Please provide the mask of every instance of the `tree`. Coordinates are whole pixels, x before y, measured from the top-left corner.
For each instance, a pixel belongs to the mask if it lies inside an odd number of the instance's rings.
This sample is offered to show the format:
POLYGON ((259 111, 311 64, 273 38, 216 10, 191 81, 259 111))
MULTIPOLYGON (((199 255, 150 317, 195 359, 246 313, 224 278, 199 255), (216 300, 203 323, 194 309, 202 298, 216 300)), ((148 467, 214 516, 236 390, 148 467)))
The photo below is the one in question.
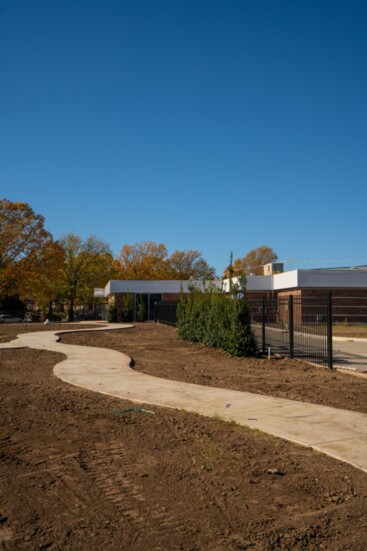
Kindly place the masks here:
MULTIPOLYGON (((233 263, 233 276, 246 275, 263 275, 263 265, 274 262, 279 258, 271 247, 265 246, 261 246, 250 251, 243 257, 236 259, 233 263)), ((229 268, 227 267, 224 272, 224 277, 229 277, 228 272, 229 268)))
MULTIPOLYGON (((244 273, 251 275, 263 275, 263 265, 274 262, 279 258, 273 249, 267 246, 261 246, 254 249, 247 253, 247 254, 238 265, 244 268, 244 273)), ((234 264, 234 269, 236 270, 235 262, 234 264)))
POLYGON ((20 285, 25 295, 30 281, 29 274, 41 270, 43 257, 48 248, 52 246, 53 240, 51 234, 44 229, 44 217, 35 213, 28 203, 18 202, 12 202, 3 198, 0 202, 0 295, 4 296, 12 292, 18 292, 20 285))
POLYGON ((75 301, 80 298, 83 302, 92 300, 94 286, 104 286, 110 278, 114 268, 113 258, 110 249, 109 244, 90 235, 84 242, 79 236, 70 233, 61 238, 60 243, 65 253, 64 262, 61 270, 62 284, 62 292, 63 296, 69 303, 68 317, 69 321, 73 321, 74 317, 74 309, 75 301))
POLYGON ((215 270, 202 257, 200 252, 196 250, 182 251, 176 250, 168 257, 167 247, 161 243, 157 244, 150 241, 146 241, 132 245, 124 245, 121 250, 119 257, 120 267, 121 265, 119 276, 123 279, 148 280, 176 279, 212 279, 215 275, 215 270))
POLYGON ((183 251, 175 250, 168 259, 168 263, 172 279, 178 279, 187 280, 191 278, 198 280, 207 280, 215 278, 215 269, 209 265, 205 259, 201 255, 200 251, 194 250, 183 251))
POLYGON ((80 302, 90 307, 92 307, 94 303, 94 288, 102 288, 112 279, 116 279, 118 273, 116 269, 115 261, 110 251, 102 254, 86 268, 82 280, 82 284, 80 285, 77 297, 80 302))
POLYGON ((147 241, 133 245, 124 245, 121 250, 119 257, 119 261, 121 266, 119 275, 122 279, 133 280, 144 280, 169 279, 169 272, 167 262, 168 253, 165 245, 161 243, 157 244, 151 241, 147 241))
POLYGON ((40 255, 40 265, 30 265, 25 276, 18 284, 19 293, 23 297, 32 297, 36 305, 44 311, 50 308, 50 304, 61 297, 62 283, 62 268, 65 257, 64 251, 60 244, 56 241, 48 244, 44 249, 40 255))

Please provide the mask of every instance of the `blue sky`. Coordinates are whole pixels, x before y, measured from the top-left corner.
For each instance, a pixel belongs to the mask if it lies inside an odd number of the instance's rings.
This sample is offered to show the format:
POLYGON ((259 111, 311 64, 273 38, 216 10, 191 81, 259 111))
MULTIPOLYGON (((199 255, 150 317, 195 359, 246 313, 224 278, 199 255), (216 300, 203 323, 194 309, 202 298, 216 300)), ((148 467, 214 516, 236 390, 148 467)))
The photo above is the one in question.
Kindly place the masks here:
POLYGON ((123 245, 148 240, 165 243, 170 253, 177 249, 198 249, 220 275, 233 250, 234 259, 263 244, 273 247, 281 260, 287 260, 286 269, 367 263, 366 236, 367 170, 367 3, 363 0, 251 0, 129 0, 0 0, 0 197, 27 202, 46 219, 46 227, 56 238, 71 231, 85 238, 91 233, 109 242, 116 256, 123 245))

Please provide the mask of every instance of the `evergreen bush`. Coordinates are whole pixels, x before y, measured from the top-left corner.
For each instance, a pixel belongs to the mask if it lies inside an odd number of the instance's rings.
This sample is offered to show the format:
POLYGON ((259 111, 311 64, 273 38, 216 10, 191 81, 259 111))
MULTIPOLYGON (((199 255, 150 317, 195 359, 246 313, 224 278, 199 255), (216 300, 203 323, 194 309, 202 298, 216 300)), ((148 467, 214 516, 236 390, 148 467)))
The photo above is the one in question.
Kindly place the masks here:
POLYGON ((115 306, 111 305, 110 304, 107 308, 107 321, 111 323, 116 322, 117 318, 117 310, 115 306))
POLYGON ((121 315, 122 321, 127 322, 133 321, 134 313, 134 299, 132 294, 131 293, 127 293, 123 296, 122 300, 122 304, 121 315))
POLYGON ((144 299, 140 294, 137 298, 136 309, 136 321, 139 322, 144 322, 147 318, 147 311, 144 299))
POLYGON ((191 288, 187 299, 181 298, 177 308, 177 324, 179 336, 184 340, 202 343, 206 345, 222 349, 234 356, 251 356, 256 355, 256 341, 251 328, 251 320, 249 306, 243 292, 239 295, 236 288, 228 295, 221 290, 213 287, 209 288, 203 292, 196 288, 191 288))

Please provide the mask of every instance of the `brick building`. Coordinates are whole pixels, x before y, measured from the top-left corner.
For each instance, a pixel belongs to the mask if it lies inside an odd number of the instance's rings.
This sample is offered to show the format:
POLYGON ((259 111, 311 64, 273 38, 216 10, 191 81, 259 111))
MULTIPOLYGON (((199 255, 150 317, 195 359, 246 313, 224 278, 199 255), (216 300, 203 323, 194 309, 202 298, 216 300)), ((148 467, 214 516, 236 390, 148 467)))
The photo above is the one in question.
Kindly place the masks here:
MULTIPOLYGON (((247 298, 277 298, 281 301, 290 295, 303 297, 313 295, 325 295, 328 291, 332 291, 333 303, 334 321, 363 322, 367 323, 367 265, 351 268, 296 270, 280 273, 276 270, 266 269, 272 275, 256 276, 247 276, 247 298)), ((196 281, 158 280, 153 281, 111 280, 103 290, 99 290, 96 296, 104 297, 107 303, 116 307, 119 313, 122 309, 127 296, 132 301, 134 312, 136 314, 136 304, 138 297, 145 302, 148 319, 152 320, 154 316, 154 302, 159 301, 169 301, 178 300, 182 293, 187 294, 190 283, 202 288, 204 283, 196 281)), ((214 284, 229 292, 229 280, 215 280, 214 284)), ((236 277, 232 281, 236 283, 236 277)))
MULTIPOLYGON (((146 312, 148 320, 154 320, 154 306, 155 302, 168 301, 178 301, 182 293, 187 294, 189 284, 195 284, 198 288, 203 288, 203 283, 196 281, 162 280, 156 280, 152 281, 144 280, 110 280, 104 290, 95 290, 95 296, 106 299, 107 304, 116 307, 118 316, 120 319, 127 302, 133 313, 132 318, 136 319, 137 306, 138 300, 143 300, 145 305, 146 312)), ((221 285, 220 280, 216 284, 221 285)))
POLYGON ((359 267, 346 268, 296 270, 265 276, 247 276, 247 298, 259 298, 263 297, 277 299, 282 306, 278 309, 284 311, 282 315, 286 316, 284 304, 289 296, 297 297, 324 296, 330 291, 332 292, 333 316, 333 322, 367 323, 367 266, 357 266, 359 267))

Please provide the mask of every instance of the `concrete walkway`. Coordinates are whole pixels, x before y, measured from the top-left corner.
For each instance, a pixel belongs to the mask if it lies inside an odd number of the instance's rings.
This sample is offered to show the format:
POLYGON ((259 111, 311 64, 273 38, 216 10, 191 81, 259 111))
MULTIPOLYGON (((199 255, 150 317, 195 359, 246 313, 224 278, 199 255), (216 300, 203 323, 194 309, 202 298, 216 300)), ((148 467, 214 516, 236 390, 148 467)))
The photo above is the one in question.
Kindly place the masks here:
POLYGON ((362 338, 344 337, 333 337, 333 364, 336 369, 351 371, 366 376, 367 374, 367 339, 362 338))
MULTIPOLYGON (((162 379, 137 372, 129 367, 130 358, 126 355, 113 350, 60 343, 57 335, 73 331, 56 330, 20 334, 18 338, 10 343, 1 344, 0 349, 24 347, 61 352, 68 358, 54 367, 54 374, 66 382, 80 387, 139 403, 181 409, 209 416, 216 416, 239 423, 312 448, 351 464, 367 472, 367 415, 340 409, 243 392, 162 379)), ((124 324, 91 329, 82 329, 88 331, 113 330, 130 327, 124 324)))

